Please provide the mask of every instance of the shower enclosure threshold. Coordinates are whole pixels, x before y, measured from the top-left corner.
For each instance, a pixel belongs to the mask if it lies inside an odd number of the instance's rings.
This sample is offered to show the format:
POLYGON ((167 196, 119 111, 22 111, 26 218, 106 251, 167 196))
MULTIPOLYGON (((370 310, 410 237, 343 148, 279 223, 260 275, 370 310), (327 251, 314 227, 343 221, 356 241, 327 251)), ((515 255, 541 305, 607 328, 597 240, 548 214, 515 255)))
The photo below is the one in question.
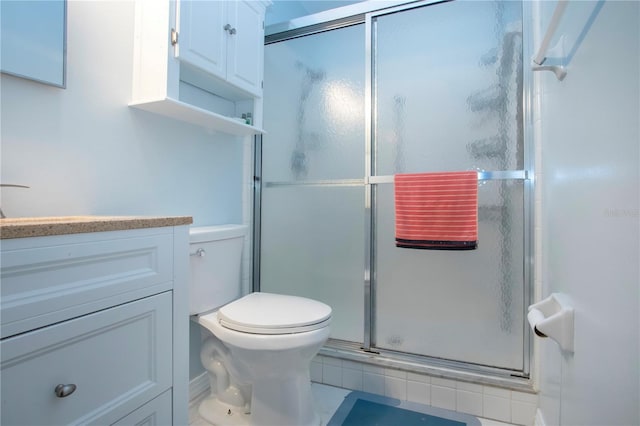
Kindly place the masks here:
POLYGON ((364 351, 358 343, 333 339, 329 339, 328 343, 319 351, 319 356, 360 363, 366 365, 382 368, 387 368, 434 377, 496 387, 523 392, 534 392, 532 380, 521 373, 497 368, 416 355, 384 350, 374 352, 364 351))

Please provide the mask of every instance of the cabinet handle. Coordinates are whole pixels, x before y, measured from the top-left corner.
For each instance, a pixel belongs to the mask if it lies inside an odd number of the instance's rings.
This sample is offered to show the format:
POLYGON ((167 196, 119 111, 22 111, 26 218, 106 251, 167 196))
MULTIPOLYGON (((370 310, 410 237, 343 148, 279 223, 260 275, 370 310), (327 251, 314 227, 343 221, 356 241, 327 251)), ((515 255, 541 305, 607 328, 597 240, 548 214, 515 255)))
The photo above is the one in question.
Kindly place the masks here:
POLYGON ((205 257, 206 253, 206 251, 202 248, 198 248, 196 252, 192 253, 190 253, 190 257, 191 256, 205 257))
POLYGON ((55 387, 54 391, 57 397, 62 398, 66 397, 70 395, 76 390, 77 386, 74 384, 59 384, 55 387))
POLYGON ((231 35, 237 34, 236 33, 236 29, 231 26, 230 24, 227 24, 222 28, 226 31, 231 35))

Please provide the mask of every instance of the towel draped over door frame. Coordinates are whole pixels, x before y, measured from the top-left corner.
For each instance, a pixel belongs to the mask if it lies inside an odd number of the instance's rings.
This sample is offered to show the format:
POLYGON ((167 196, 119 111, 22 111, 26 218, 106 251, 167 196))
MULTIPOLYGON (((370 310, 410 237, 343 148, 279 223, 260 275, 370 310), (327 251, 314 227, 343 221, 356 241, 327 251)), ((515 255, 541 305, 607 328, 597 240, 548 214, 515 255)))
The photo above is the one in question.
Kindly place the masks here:
POLYGON ((476 171, 399 174, 394 176, 396 226, 396 246, 404 248, 450 250, 471 250, 477 248, 478 232, 478 176, 476 171))

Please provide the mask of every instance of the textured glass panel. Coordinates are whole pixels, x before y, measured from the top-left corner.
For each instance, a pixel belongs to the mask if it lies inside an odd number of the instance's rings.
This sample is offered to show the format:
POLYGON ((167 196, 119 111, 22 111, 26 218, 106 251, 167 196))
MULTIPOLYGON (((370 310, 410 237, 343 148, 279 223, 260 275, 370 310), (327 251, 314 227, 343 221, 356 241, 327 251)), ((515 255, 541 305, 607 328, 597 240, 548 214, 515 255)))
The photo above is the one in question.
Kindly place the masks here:
POLYGON ((332 307, 331 338, 361 342, 363 337, 364 299, 363 286, 364 242, 364 189, 360 187, 343 187, 288 186, 284 187, 265 188, 263 196, 262 216, 261 291, 302 296, 322 301, 332 307))
POLYGON ((482 182, 479 188, 479 245, 477 250, 458 251, 421 250, 396 248, 394 240, 394 219, 393 185, 378 185, 377 232, 376 347, 511 369, 522 369, 523 327, 524 322, 523 263, 523 182, 511 180, 482 182))
POLYGON ((265 49, 264 104, 264 126, 267 133, 264 137, 263 166, 263 178, 267 181, 278 181, 353 178, 362 178, 364 171, 364 24, 269 45, 265 49))
MULTIPOLYGON (((373 73, 374 163, 377 175, 448 170, 523 170, 521 20, 521 3, 498 1, 458 1, 427 6, 374 18, 374 68, 373 73)), ((374 270, 375 312, 373 344, 379 348, 517 370, 523 369, 524 314, 523 181, 509 180, 480 182, 479 250, 461 252, 399 249, 394 244, 393 185, 377 185, 374 270)), ((272 44, 266 47, 264 115, 263 182, 362 178, 364 171, 364 29, 361 25, 272 44)), ((361 342, 364 329, 364 192, 362 187, 310 186, 266 186, 262 194, 261 290, 310 297, 329 303, 333 308, 332 338, 361 342)))
POLYGON ((413 172, 480 169, 489 170, 523 169, 522 101, 521 2, 509 1, 456 1, 443 3, 379 17, 375 23, 376 40, 375 69, 376 107, 377 175, 413 172))

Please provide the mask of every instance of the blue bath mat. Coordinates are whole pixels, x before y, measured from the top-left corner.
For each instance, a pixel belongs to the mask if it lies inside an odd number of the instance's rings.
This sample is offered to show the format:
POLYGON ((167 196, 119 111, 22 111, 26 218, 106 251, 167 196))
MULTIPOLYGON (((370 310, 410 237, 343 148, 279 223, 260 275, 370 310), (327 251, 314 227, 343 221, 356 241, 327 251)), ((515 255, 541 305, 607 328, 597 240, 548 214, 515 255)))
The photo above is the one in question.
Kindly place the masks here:
POLYGON ((480 421, 474 416, 419 404, 358 391, 354 391, 347 395, 342 403, 329 422, 327 426, 481 426, 480 421))

